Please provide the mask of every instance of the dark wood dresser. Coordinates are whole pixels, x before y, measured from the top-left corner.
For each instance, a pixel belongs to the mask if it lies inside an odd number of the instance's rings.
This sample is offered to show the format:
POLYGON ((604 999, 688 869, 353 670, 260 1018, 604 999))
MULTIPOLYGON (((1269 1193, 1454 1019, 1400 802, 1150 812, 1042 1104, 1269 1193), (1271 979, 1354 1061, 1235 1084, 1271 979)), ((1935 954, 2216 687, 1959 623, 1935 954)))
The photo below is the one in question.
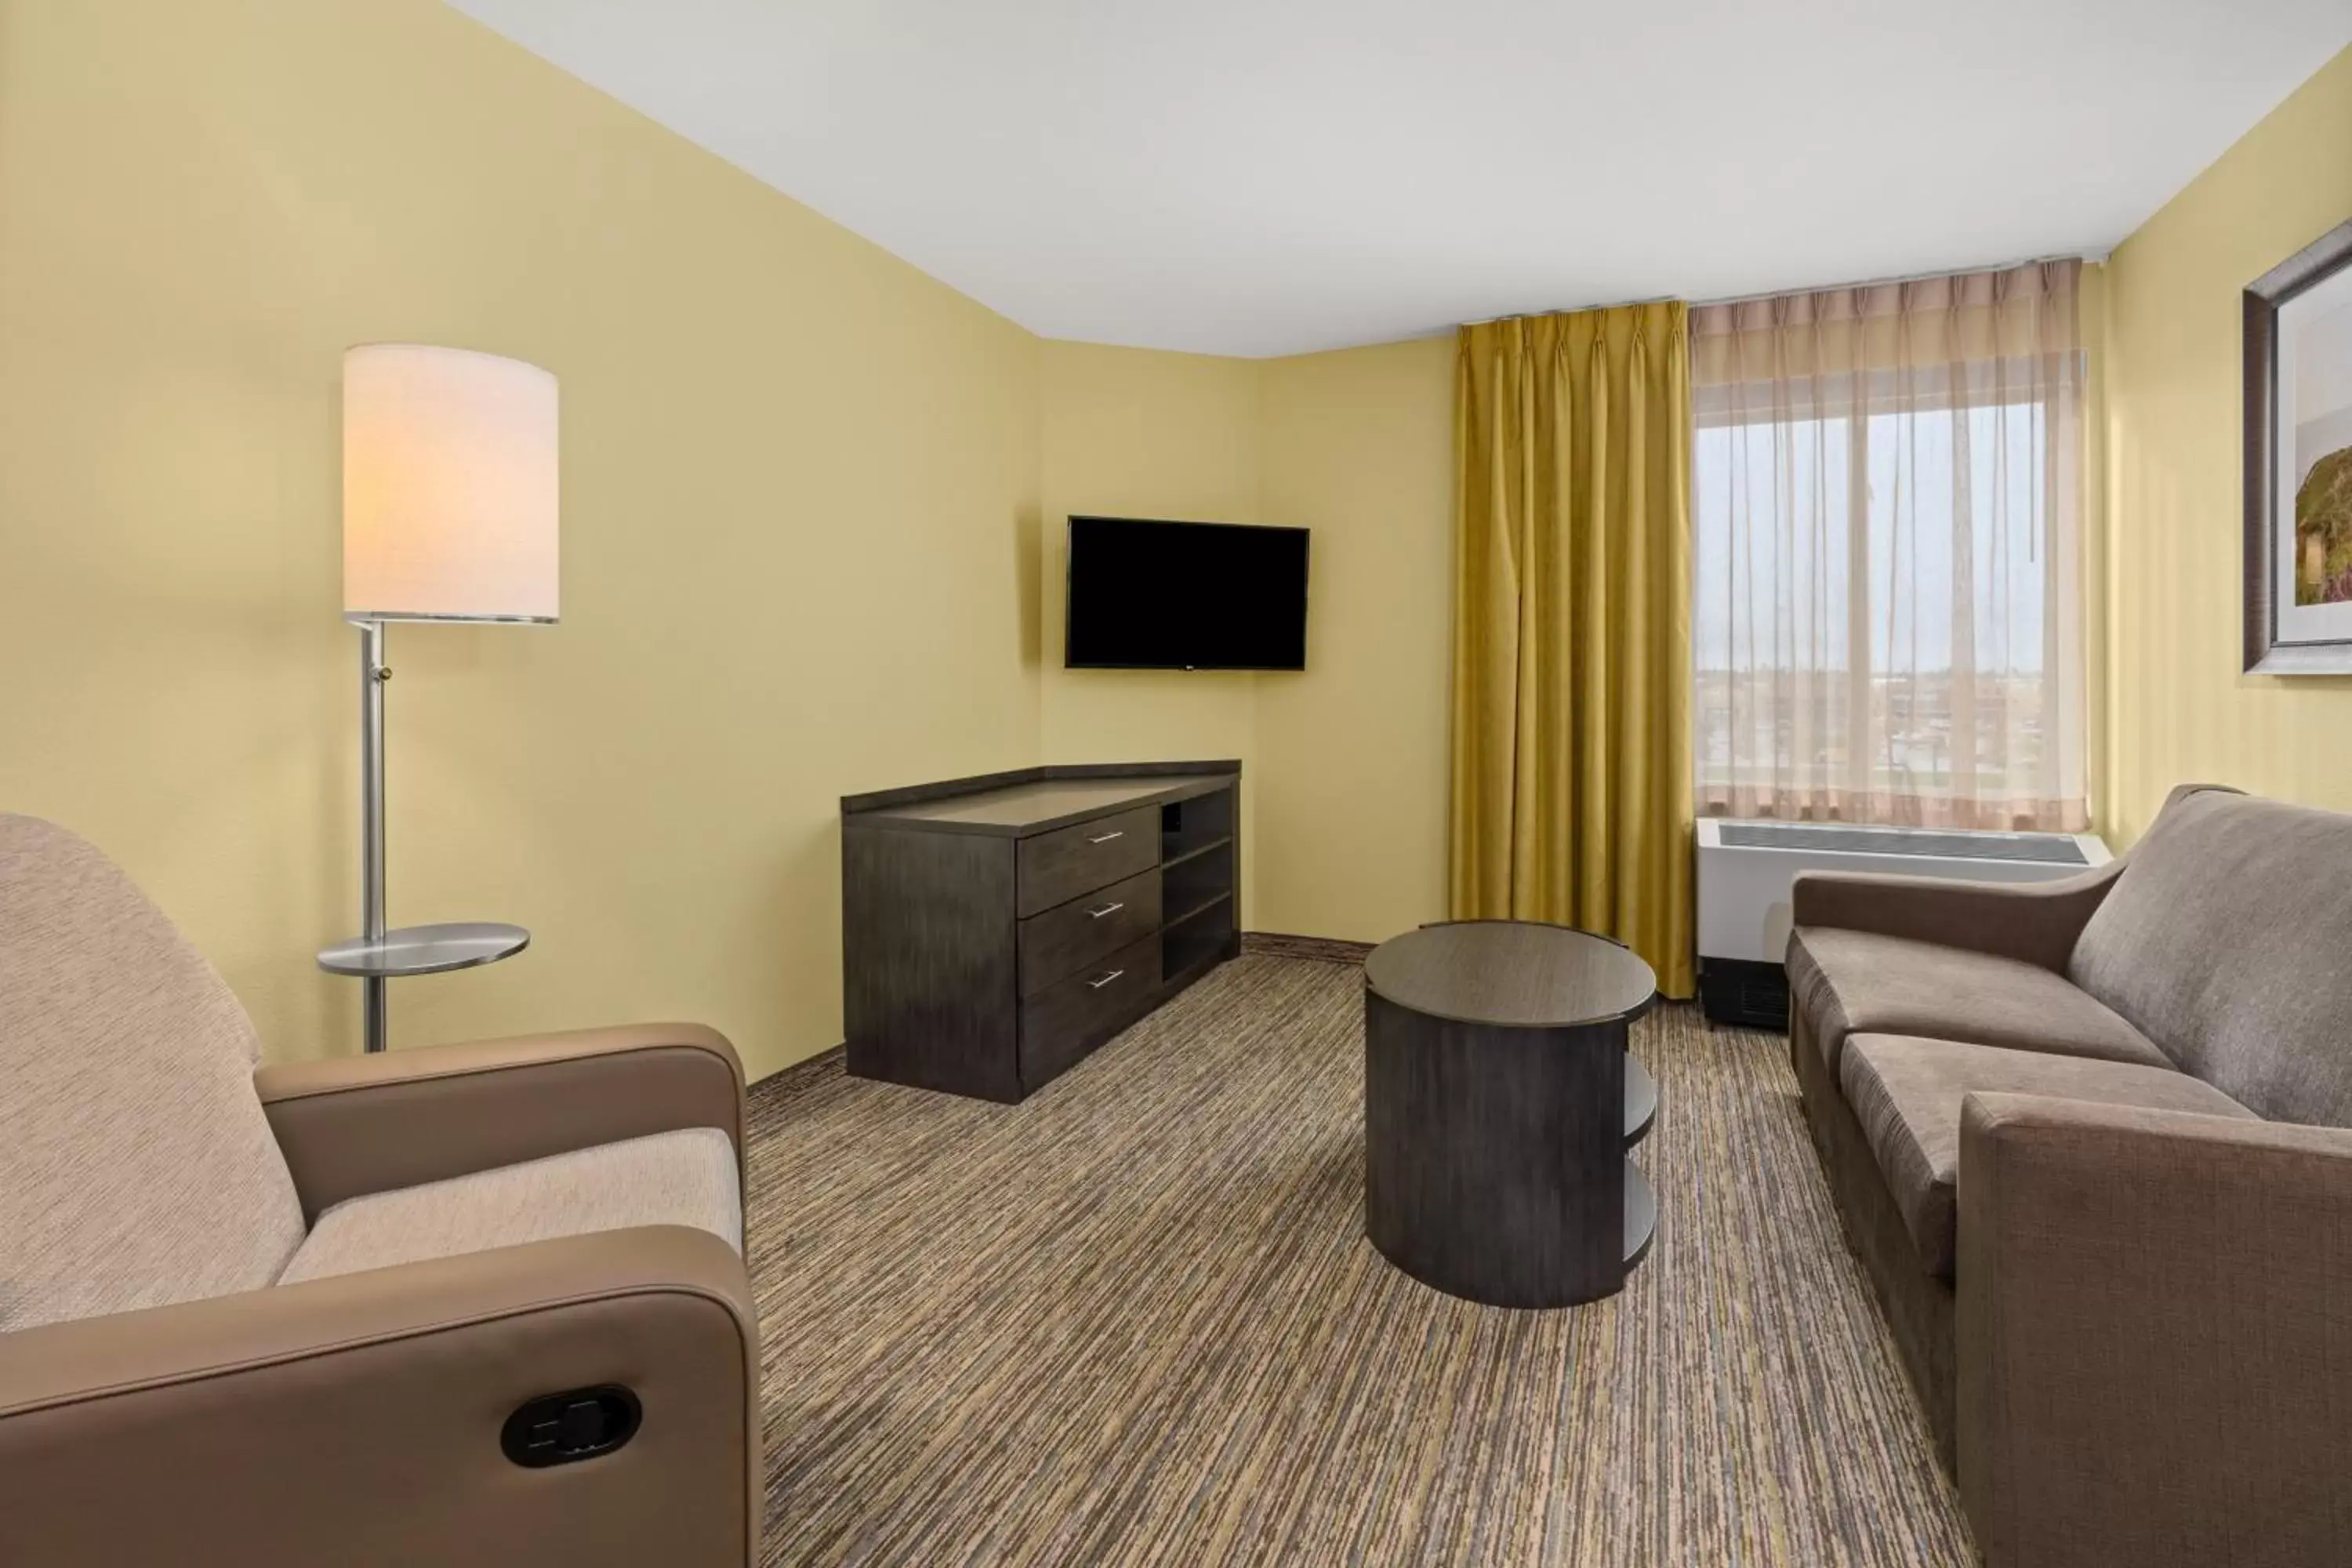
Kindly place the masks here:
POLYGON ((844 966, 848 1069, 855 1075, 1007 1102, 1023 1099, 1239 950, 1238 761, 1114 765, 1050 765, 843 798, 844 966))

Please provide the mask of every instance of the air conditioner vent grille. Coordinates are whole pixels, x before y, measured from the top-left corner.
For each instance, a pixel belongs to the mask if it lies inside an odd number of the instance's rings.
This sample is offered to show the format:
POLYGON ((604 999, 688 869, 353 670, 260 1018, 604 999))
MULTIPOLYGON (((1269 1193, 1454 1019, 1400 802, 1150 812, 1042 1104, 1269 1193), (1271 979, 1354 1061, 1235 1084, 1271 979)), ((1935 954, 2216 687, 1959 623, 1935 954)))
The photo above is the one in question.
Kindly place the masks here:
POLYGON ((2087 866, 2087 859, 2074 837, 2063 834, 1948 831, 1832 824, 1724 822, 1718 827, 1720 841, 1725 847, 1797 850, 1822 853, 1851 853, 2087 866))

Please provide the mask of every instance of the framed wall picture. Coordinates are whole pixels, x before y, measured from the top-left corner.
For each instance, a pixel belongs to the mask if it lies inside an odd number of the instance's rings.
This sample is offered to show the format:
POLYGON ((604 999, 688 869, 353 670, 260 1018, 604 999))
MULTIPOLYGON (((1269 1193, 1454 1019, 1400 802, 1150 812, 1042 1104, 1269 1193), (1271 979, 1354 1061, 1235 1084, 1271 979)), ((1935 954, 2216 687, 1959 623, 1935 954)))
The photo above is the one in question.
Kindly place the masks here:
POLYGON ((2244 669, 2264 675, 2352 675, 2352 220, 2338 226, 2252 284, 2244 293, 2244 669))

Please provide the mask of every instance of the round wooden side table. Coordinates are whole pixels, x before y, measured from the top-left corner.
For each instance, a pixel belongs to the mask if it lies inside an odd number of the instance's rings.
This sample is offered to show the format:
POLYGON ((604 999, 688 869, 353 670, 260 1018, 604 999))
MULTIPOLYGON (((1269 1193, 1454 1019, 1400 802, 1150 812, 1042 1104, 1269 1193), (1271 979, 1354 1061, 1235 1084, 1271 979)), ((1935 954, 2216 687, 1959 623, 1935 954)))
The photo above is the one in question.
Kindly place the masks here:
POLYGON ((1392 1264, 1421 1281, 1457 1297, 1500 1307, 1551 1309, 1614 1295, 1646 1252, 1656 1225, 1654 1195, 1627 1152, 1650 1129, 1658 1102, 1654 1081, 1627 1049, 1629 1026, 1655 1003, 1655 976, 1645 963, 1615 942, 1565 927, 1500 920, 1426 926, 1383 943, 1366 959, 1366 1236, 1392 1264))

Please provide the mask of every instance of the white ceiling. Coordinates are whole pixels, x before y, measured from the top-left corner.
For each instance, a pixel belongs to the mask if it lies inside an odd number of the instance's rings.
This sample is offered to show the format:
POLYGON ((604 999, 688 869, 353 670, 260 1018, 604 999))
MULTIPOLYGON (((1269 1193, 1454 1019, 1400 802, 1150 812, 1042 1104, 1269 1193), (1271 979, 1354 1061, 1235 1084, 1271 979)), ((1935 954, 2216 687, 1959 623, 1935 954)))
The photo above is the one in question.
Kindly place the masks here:
POLYGON ((1028 328, 1053 337, 1261 356, 1396 339, 1496 315, 1668 295, 1705 299, 2110 247, 2352 38, 2352 0, 454 0, 460 9, 1028 328))

